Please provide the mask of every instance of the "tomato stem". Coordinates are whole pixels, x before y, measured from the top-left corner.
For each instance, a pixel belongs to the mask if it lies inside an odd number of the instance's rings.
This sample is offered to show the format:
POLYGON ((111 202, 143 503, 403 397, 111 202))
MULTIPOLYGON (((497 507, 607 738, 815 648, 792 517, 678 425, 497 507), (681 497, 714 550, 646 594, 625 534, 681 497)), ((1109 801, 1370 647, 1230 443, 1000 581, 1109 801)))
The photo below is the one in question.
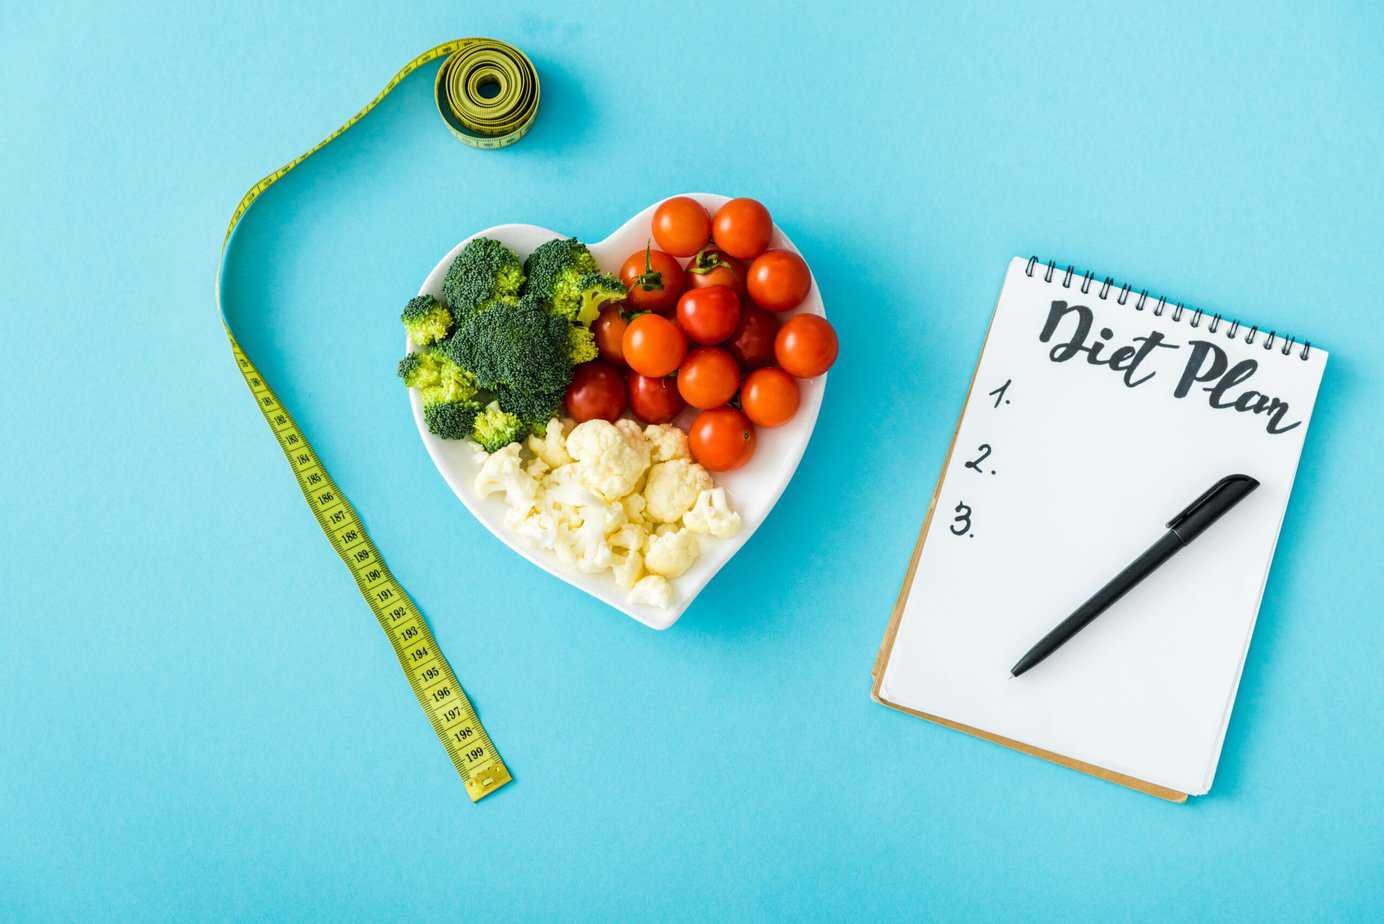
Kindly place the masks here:
POLYGON ((651 258, 651 242, 647 242, 646 247, 645 258, 645 272, 635 277, 634 282, 647 293, 664 289, 662 274, 653 270, 651 258))
POLYGON ((719 251, 711 248, 705 248, 696 254, 687 267, 687 271, 696 275, 704 275, 724 266, 731 266, 719 251))

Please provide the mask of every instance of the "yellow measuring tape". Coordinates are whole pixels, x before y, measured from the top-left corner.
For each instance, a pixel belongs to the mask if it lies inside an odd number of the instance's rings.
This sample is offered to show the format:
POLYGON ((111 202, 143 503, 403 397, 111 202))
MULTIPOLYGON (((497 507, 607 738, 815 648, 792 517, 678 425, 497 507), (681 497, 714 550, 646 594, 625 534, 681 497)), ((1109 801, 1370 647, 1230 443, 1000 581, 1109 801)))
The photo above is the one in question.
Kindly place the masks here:
POLYGON ((473 803, 510 782, 510 775, 415 603, 388 569, 349 501, 340 491, 299 428, 237 342, 222 310, 222 277, 231 236, 248 209, 273 184, 361 120, 409 75, 424 65, 445 56, 434 86, 438 110, 453 135, 476 148, 499 148, 513 143, 525 135, 536 117, 540 88, 535 68, 522 52, 502 42, 481 38, 451 40, 422 53, 406 64, 369 103, 320 143, 254 184, 236 205, 225 235, 216 282, 216 299, 238 368, 277 440, 320 527, 348 568, 386 635, 417 698, 462 779, 473 803))

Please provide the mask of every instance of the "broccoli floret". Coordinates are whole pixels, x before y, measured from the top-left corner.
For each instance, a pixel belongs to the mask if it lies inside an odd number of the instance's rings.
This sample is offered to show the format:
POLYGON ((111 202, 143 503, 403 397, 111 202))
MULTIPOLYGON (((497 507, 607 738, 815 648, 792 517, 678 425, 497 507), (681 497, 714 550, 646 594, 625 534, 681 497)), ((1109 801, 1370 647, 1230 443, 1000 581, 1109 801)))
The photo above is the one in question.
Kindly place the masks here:
POLYGON ((408 388, 419 389, 425 407, 434 404, 456 402, 475 402, 479 389, 475 376, 459 365, 437 346, 432 346, 408 355, 401 360, 398 367, 398 374, 408 388))
POLYGON ((500 408, 519 418, 528 432, 542 435, 551 419, 562 416, 566 391, 542 392, 510 388, 502 385, 496 392, 500 408))
POLYGON ((417 346, 426 346, 441 340, 450 333, 453 323, 453 316, 449 308, 430 295, 420 295, 409 300, 402 313, 401 320, 413 344, 417 346))
POLYGON ((458 322, 464 318, 499 304, 514 305, 517 301, 518 293, 525 280, 524 271, 517 256, 500 242, 484 237, 471 240, 452 262, 443 281, 442 294, 458 322))
POLYGON ((566 389, 571 377, 571 363, 568 356, 570 323, 527 303, 522 303, 509 310, 480 312, 462 320, 457 330, 440 348, 457 365, 472 372, 481 386, 493 390, 502 385, 528 392, 550 393, 566 389))
POLYGON ((594 335, 590 328, 580 325, 572 325, 569 331, 569 356, 571 363, 575 365, 596 359, 599 354, 594 335))
POLYGON ((580 295, 575 320, 579 323, 587 325, 591 324, 605 305, 625 299, 627 295, 627 290, 621 281, 613 275, 598 272, 585 274, 578 283, 580 295))
POLYGON ((529 301, 546 304, 551 311, 571 321, 576 321, 582 308, 581 282, 587 275, 598 273, 599 268, 586 246, 574 238, 550 240, 536 248, 525 261, 524 270, 529 280, 524 294, 529 301))
POLYGON ((424 420, 429 432, 445 439, 461 440, 471 436, 474 424, 480 411, 475 402, 465 401, 449 401, 424 405, 424 420))
POLYGON ((506 445, 519 440, 525 435, 525 427, 517 415, 502 410, 498 402, 493 402, 473 418, 471 437, 488 452, 494 452, 506 445))

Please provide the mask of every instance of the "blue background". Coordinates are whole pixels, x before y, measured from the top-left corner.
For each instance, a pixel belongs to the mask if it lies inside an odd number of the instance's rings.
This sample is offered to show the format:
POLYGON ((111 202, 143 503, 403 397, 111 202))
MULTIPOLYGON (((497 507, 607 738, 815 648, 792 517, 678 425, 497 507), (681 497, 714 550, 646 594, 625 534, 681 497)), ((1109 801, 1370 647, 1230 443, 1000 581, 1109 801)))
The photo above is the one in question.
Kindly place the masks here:
POLYGON ((2 455, 0 486, 0 918, 782 918, 1364 918, 1384 903, 1384 830, 1380 428, 1384 217, 1382 16, 1374 3, 1130 5, 1025 2, 1010 9, 860 4, 817 10, 647 2, 558 5, 236 4, 127 8, 9 4, 0 15, 2 455), (1031 253, 1068 260, 1320 342, 1332 352, 1213 793, 1180 808, 922 723, 870 703, 867 676, 948 440, 1007 259, 1031 253), (653 633, 529 567, 471 521, 427 461, 394 376, 400 306, 440 255, 474 228, 525 220, 597 240, 650 201, 692 188, 761 197, 810 258, 844 345, 810 450, 774 514, 671 632, 653 633), (363 124, 269 193, 238 235, 225 288, 233 325, 360 509, 390 563, 424 608, 518 781, 473 807, 413 701, 379 629, 312 520, 231 362, 211 295, 224 221, 246 186, 332 130, 417 51, 465 33, 502 36, 530 51, 543 75, 543 110, 531 137, 504 152, 473 152, 450 139, 431 110, 431 70, 410 80, 363 124))

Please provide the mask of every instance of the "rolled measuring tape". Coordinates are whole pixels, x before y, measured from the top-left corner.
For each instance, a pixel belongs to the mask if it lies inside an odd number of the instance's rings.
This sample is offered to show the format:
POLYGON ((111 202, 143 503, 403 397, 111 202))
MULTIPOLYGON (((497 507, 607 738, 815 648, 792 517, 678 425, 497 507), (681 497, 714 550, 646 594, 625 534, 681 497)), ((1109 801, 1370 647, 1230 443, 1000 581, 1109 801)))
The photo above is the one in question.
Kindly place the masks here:
POLYGON ((534 121, 540 100, 540 87, 536 70, 526 55, 517 48, 495 40, 479 39, 449 56, 438 70, 435 82, 435 95, 438 112, 454 136, 465 143, 480 148, 499 148, 514 143, 526 134, 534 121))
POLYGON ((363 597, 383 629, 419 703, 474 802, 504 786, 512 778, 419 609, 388 568, 351 504, 336 484, 298 426, 236 340, 222 307, 222 281, 231 238, 246 212, 268 188, 365 117, 411 73, 444 56, 434 87, 440 116, 454 136, 472 147, 484 149, 505 147, 524 137, 536 118, 540 94, 538 75, 530 60, 517 48, 490 38, 462 38, 433 47, 406 63, 371 101, 335 131, 306 152, 259 180, 244 194, 234 210, 223 241, 215 288, 216 301, 238 369, 284 454, 307 503, 325 536, 352 574, 363 597))

